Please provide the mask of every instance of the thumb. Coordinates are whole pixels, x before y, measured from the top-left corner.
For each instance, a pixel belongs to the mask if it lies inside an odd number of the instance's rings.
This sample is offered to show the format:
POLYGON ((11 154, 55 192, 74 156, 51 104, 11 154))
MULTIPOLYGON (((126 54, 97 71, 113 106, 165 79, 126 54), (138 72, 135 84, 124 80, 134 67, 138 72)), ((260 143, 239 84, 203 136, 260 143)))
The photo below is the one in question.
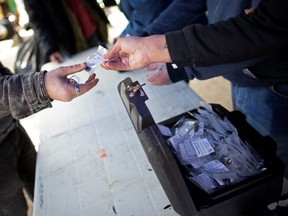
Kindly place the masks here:
POLYGON ((116 43, 113 47, 109 49, 107 53, 103 56, 105 60, 106 59, 110 60, 117 59, 119 57, 120 45, 118 45, 117 41, 116 43))

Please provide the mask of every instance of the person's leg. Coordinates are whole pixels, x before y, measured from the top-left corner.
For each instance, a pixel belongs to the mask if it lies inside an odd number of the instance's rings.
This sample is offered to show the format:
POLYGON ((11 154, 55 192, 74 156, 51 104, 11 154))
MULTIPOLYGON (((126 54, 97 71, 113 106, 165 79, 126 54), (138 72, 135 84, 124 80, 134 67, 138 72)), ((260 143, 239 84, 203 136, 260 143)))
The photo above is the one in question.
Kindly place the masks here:
POLYGON ((277 151, 278 155, 287 167, 288 163, 288 84, 285 85, 279 85, 267 87, 246 87, 232 86, 232 94, 233 98, 234 108, 242 112, 246 115, 247 121, 257 130, 264 136, 269 135, 277 142, 277 151))
POLYGON ((18 159, 18 142, 19 138, 17 132, 17 130, 13 130, 9 135, 0 145, 0 215, 7 216, 22 216, 27 215, 27 204, 23 194, 22 184, 19 178, 17 169, 18 159))

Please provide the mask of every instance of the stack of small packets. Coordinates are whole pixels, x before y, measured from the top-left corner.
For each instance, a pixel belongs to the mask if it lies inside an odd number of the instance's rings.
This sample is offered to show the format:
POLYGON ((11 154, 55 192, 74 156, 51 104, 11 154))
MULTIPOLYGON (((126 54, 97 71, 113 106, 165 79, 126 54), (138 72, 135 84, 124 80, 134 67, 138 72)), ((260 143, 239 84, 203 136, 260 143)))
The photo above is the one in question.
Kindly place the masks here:
MULTIPOLYGON (((181 164, 187 168, 187 177, 198 186, 210 194, 224 187, 235 183, 266 170, 264 166, 264 159, 247 143, 240 138, 236 129, 226 117, 223 119, 216 113, 212 109, 211 105, 207 105, 198 109, 196 112, 190 113, 191 117, 183 117, 170 129, 168 134, 166 129, 165 135, 169 134, 170 138, 167 140, 169 145, 181 164)), ((161 132, 165 126, 159 125, 161 132)))

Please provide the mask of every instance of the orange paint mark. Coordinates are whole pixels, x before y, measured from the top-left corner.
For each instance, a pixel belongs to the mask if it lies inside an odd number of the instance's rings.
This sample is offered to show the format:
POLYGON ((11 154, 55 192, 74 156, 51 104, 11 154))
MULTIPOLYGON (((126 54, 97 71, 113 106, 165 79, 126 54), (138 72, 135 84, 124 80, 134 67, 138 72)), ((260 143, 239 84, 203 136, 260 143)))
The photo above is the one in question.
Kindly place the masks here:
POLYGON ((101 149, 101 153, 100 157, 103 158, 107 158, 106 150, 105 149, 101 149))

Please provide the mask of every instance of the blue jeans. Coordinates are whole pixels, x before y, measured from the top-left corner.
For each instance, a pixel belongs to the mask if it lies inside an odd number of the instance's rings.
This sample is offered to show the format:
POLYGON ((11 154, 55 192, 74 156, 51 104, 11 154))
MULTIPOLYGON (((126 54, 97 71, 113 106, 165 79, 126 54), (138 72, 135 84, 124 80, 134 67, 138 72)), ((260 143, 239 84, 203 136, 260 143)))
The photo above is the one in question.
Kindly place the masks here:
POLYGON ((4 141, 0 143, 0 215, 11 216, 27 216, 27 204, 23 192, 23 187, 25 188, 31 200, 33 200, 34 190, 35 175, 36 159, 36 152, 33 144, 23 128, 19 124, 8 136, 4 141))
POLYGON ((235 85, 232 85, 232 92, 234 109, 238 110, 245 114, 248 122, 257 130, 264 136, 269 135, 277 142, 277 154, 287 167, 288 163, 288 84, 277 84, 277 85, 265 87, 243 87, 235 85))

